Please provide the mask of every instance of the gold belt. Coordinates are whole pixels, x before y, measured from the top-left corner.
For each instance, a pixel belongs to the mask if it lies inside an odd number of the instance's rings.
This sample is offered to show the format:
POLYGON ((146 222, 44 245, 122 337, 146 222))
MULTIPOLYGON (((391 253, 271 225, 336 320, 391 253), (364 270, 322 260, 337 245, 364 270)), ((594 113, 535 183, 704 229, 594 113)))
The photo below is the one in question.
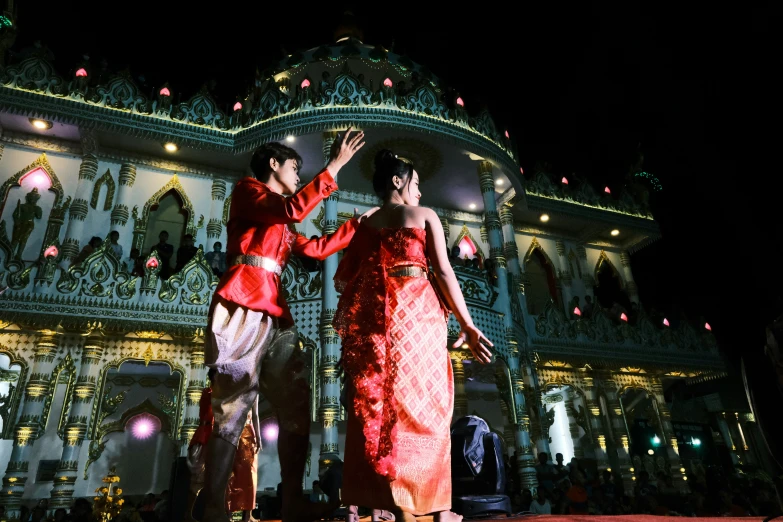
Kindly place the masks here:
POLYGON ((427 278, 427 270, 418 266, 400 266, 389 269, 387 273, 389 277, 418 277, 427 278))
POLYGON ((279 276, 281 276, 284 268, 273 259, 261 256, 245 255, 234 255, 229 266, 241 265, 245 265, 262 268, 279 276))

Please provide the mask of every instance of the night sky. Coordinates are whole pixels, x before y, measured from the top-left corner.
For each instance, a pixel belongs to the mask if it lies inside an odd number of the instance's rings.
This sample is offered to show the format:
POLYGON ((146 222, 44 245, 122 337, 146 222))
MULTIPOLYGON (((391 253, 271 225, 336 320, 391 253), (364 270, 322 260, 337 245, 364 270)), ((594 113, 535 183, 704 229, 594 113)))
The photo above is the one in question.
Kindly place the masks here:
POLYGON ((129 66, 134 76, 144 75, 148 92, 165 81, 188 96, 212 78, 217 81, 213 94, 227 106, 252 83, 255 68, 266 69, 288 53, 330 42, 346 6, 361 19, 365 44, 381 44, 426 66, 462 95, 469 112, 486 103, 498 124, 517 139, 522 166, 531 174, 537 161, 549 161, 558 174, 585 176, 598 187, 619 187, 640 149, 644 155, 645 169, 657 175, 663 186, 652 207, 664 237, 631 257, 642 305, 665 311, 668 317, 706 318, 732 362, 739 354, 762 350, 765 326, 783 311, 779 220, 781 200, 780 161, 772 156, 779 148, 781 44, 780 7, 749 9, 685 11, 678 4, 657 3, 629 6, 525 7, 480 10, 481 3, 444 3, 437 9, 416 3, 373 3, 383 7, 345 5, 329 10, 325 2, 314 9, 307 4, 289 2, 250 9, 238 2, 206 3, 203 11, 190 1, 178 9, 166 5, 178 2, 35 2, 25 0, 19 5, 17 51, 40 38, 54 54, 57 71, 66 76, 84 53, 95 66, 105 57, 113 70, 129 66))

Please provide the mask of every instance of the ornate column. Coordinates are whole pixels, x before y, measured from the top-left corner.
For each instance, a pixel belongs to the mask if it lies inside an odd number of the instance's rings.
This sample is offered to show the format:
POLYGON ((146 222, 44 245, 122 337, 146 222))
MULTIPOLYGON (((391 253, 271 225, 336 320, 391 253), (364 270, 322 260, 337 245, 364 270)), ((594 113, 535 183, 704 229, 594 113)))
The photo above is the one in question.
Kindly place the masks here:
MULTIPOLYGON (((130 215, 129 206, 131 190, 135 182, 136 176, 136 166, 129 163, 123 163, 120 168, 119 177, 119 185, 117 191, 117 196, 115 200, 115 204, 111 212, 111 220, 112 230, 117 230, 120 234, 120 242, 126 242, 126 236, 129 232, 128 222, 130 215)), ((126 243, 132 245, 132 239, 126 243)), ((128 249, 126 255, 130 255, 130 249, 128 249)))
MULTIPOLYGON (((564 243, 562 240, 556 240, 556 248, 558 255, 559 267, 558 278, 562 284, 561 287, 563 292, 563 296, 565 312, 566 317, 573 317, 573 307, 570 305, 573 298, 572 282, 572 278, 570 273, 568 261, 566 257, 566 251, 564 243)), ((580 308, 584 305, 580 303, 580 308)))
POLYGON ((63 261, 75 258, 81 250, 80 242, 82 237, 84 222, 87 216, 89 208, 89 202, 98 168, 98 159, 94 154, 88 153, 83 156, 79 171, 79 177, 75 196, 70 206, 68 223, 66 231, 66 238, 62 246, 63 261))
POLYGON ((55 509, 60 507, 67 508, 72 504, 75 484, 78 474, 78 466, 81 448, 88 430, 92 413, 100 371, 102 367, 101 362, 105 346, 104 334, 99 330, 90 331, 83 347, 80 368, 73 394, 73 402, 64 433, 62 455, 55 474, 54 483, 51 495, 50 509, 55 509))
POLYGON ((733 465, 738 465, 739 461, 736 450, 736 447, 730 432, 728 424, 726 420, 726 413, 722 412, 718 417, 718 424, 720 432, 729 452, 733 465))
POLYGON ((632 465, 629 446, 630 442, 624 416, 620 402, 617 383, 609 376, 604 382, 604 389, 607 401, 608 412, 619 465, 620 469, 616 470, 621 475, 625 491, 630 494, 634 489, 635 471, 632 465))
POLYGON ((631 267, 630 255, 627 251, 623 251, 620 255, 621 262, 626 283, 626 288, 629 298, 632 302, 639 303, 639 299, 637 286, 633 278, 631 267))
POLYGON ((453 420, 455 420, 468 415, 468 401, 465 386, 465 374, 464 361, 472 356, 469 350, 459 349, 450 349, 449 353, 451 360, 453 370, 454 386, 454 391, 455 395, 454 400, 453 420))
POLYGON ((494 194, 495 183, 492 173, 492 164, 487 161, 481 161, 478 166, 478 173, 485 209, 485 220, 490 248, 490 256, 495 263, 498 282, 498 303, 502 311, 506 332, 505 347, 501 344, 503 340, 496 340, 495 348, 497 352, 504 353, 510 374, 510 398, 513 402, 514 408, 512 422, 515 426, 515 440, 521 487, 535 491, 538 485, 536 475, 530 435, 530 420, 525 406, 524 387, 520 363, 520 355, 513 322, 506 264, 503 235, 494 194))
POLYGON ((511 418, 508 406, 505 400, 501 396, 499 399, 500 408, 504 419, 506 419, 506 423, 504 424, 503 437, 507 449, 511 448, 515 448, 515 438, 514 431, 515 427, 507 420, 511 418))
POLYGON ((595 456, 597 465, 599 471, 610 468, 606 448, 606 437, 604 431, 602 420, 602 415, 605 413, 601 411, 598 393, 594 383, 593 377, 584 377, 587 413, 589 417, 589 424, 591 429, 595 456))
POLYGON ((181 437, 180 456, 187 456, 187 451, 188 445, 199 424, 199 403, 203 389, 206 385, 205 378, 205 356, 203 338, 199 337, 191 343, 189 378, 188 385, 186 391, 186 400, 183 426, 181 432, 181 437))
MULTIPOLYGON (((672 470, 680 470, 683 466, 679 454, 678 443, 671 420, 671 415, 665 400, 662 384, 659 378, 656 377, 652 379, 653 405, 658 416, 661 432, 666 445, 665 449, 672 470)), ((674 484, 678 489, 684 490, 688 489, 681 473, 672 473, 674 484)))
POLYGON ((592 270, 588 267, 587 260, 586 249, 582 244, 577 247, 577 253, 578 261, 581 267, 583 281, 585 289, 585 295, 589 295, 593 300, 595 306, 594 295, 594 291, 595 281, 592 270))
POLYGON ((57 332, 49 330, 40 331, 35 342, 33 362, 29 379, 26 386, 22 412, 15 429, 14 440, 11 454, 3 481, 4 490, 0 496, 8 514, 19 509, 26 482, 29 467, 28 458, 30 447, 39 436, 43 421, 41 417, 44 410, 44 402, 50 391, 50 375, 54 366, 54 360, 58 346, 57 332))
MULTIPOLYGON (((321 381, 318 414, 319 419, 322 423, 322 436, 319 460, 319 471, 339 454, 337 422, 340 414, 340 383, 335 366, 340 356, 340 339, 333 327, 332 322, 337 306, 337 294, 333 280, 337 267, 337 253, 325 259, 322 265, 321 323, 320 330, 321 356, 319 363, 319 376, 321 381)), ((324 202, 324 235, 334 233, 337 228, 337 205, 340 195, 335 190, 324 202)), ((336 136, 336 132, 324 132, 323 137, 323 148, 324 162, 328 161, 331 146, 336 136)))
POLYGON ((581 444, 580 429, 578 423, 578 412, 573 400, 575 399, 573 390, 569 390, 566 397, 565 406, 569 422, 569 430, 574 449, 574 456, 578 458, 585 458, 584 450, 581 444))
MULTIPOLYGON (((214 243, 218 241, 223 231, 223 215, 226 193, 226 182, 220 179, 213 179, 211 192, 212 198, 209 221, 207 225, 207 243, 205 253, 213 250, 214 243)), ((226 245, 223 245, 224 249, 225 252, 226 245)))

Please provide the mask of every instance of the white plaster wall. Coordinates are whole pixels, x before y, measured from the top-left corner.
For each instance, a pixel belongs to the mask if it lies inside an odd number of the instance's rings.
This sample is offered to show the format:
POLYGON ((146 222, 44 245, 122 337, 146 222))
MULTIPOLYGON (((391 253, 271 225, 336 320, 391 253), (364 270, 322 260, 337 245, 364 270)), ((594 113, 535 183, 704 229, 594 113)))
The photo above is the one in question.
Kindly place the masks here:
POLYGON ((37 468, 40 460, 60 460, 62 456, 63 442, 57 434, 58 425, 63 406, 67 384, 63 383, 57 385, 44 434, 32 444, 28 455, 29 469, 29 476, 22 498, 38 498, 49 497, 53 486, 53 481, 36 483, 37 468))
MULTIPOLYGON (((74 196, 78 179, 78 172, 81 159, 73 155, 57 153, 47 153, 46 156, 55 174, 62 185, 64 194, 63 200, 69 196, 74 196)), ((0 166, 0 185, 41 157, 41 153, 18 148, 12 145, 6 144, 0 166)), ((54 192, 47 190, 40 191, 41 197, 38 202, 43 211, 41 220, 36 220, 35 227, 28 240, 23 259, 30 261, 36 260, 41 247, 54 198, 54 192)), ((7 236, 10 240, 12 234, 13 222, 12 215, 17 204, 17 200, 24 202, 24 197, 33 187, 33 180, 29 178, 24 180, 21 187, 15 187, 10 190, 0 217, 5 223, 7 236)), ((62 226, 60 240, 63 241, 66 226, 62 226)))

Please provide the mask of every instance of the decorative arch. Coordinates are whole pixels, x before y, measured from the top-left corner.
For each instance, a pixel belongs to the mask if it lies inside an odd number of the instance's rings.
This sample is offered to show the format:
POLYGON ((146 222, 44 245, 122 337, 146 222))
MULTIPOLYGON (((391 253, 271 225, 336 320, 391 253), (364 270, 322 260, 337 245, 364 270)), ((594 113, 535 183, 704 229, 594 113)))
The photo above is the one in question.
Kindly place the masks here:
POLYGON ((578 277, 581 280, 582 276, 581 266, 578 258, 571 248, 567 257, 569 265, 569 270, 571 274, 572 278, 576 278, 578 274, 578 277), (575 272, 574 267, 577 267, 575 272))
POLYGON ((620 273, 616 268, 604 250, 602 250, 599 255, 599 257, 594 270, 594 277, 597 282, 598 280, 598 275, 601 270, 605 265, 609 267, 620 283, 622 289, 626 288, 624 279, 620 273))
POLYGON ((523 268, 526 268, 527 263, 528 263, 534 254, 534 250, 538 249, 541 254, 552 269, 556 273, 555 265, 544 249, 534 236, 524 258, 524 264, 523 268))
POLYGON ((18 365, 20 366, 19 376, 17 381, 18 385, 14 387, 13 393, 9 393, 9 398, 7 403, 3 407, 8 412, 7 417, 8 421, 4 424, 0 439, 12 439, 18 410, 24 390, 22 383, 26 382, 29 366, 26 360, 18 357, 17 355, 4 345, 0 344, 0 354, 8 356, 10 360, 9 366, 18 365))
POLYGON ((116 189, 116 185, 109 169, 96 181, 94 186, 90 204, 93 209, 97 209, 98 202, 102 185, 107 185, 107 191, 103 210, 108 211, 112 209, 114 196, 116 189))
POLYGON ((21 182, 23 178, 37 170, 43 171, 48 177, 51 184, 48 190, 55 193, 55 198, 52 207, 56 207, 61 203, 64 196, 63 188, 60 181, 48 160, 44 152, 37 159, 4 182, 0 187, 0 198, 2 198, 2 204, 0 204, 0 214, 4 209, 8 195, 12 188, 21 186, 21 182))
POLYGON ((191 234, 195 237, 198 230, 194 222, 195 213, 193 205, 179 179, 178 175, 174 174, 171 180, 149 198, 143 208, 141 215, 136 219, 134 227, 134 247, 141 249, 145 242, 149 218, 153 208, 158 205, 163 197, 171 191, 175 192, 179 197, 182 202, 183 209, 187 212, 186 233, 191 234))
POLYGON ((134 417, 142 413, 147 413, 159 419, 161 423, 161 432, 171 434, 175 428, 172 426, 168 416, 164 411, 154 404, 148 398, 139 404, 125 411, 118 420, 108 424, 99 431, 101 439, 112 432, 125 431, 128 421, 134 417))
MULTIPOLYGON (((93 403, 87 438, 100 440, 100 434, 104 431, 100 426, 99 417, 105 392, 107 377, 110 370, 118 370, 126 362, 144 362, 146 366, 151 362, 164 364, 169 367, 170 375, 179 374, 180 384, 176 399, 176 410, 171 418, 176 419, 177 425, 172 428, 177 431, 181 425, 185 410, 183 406, 187 390, 189 373, 181 366, 167 359, 155 358, 152 352, 152 345, 148 345, 147 350, 139 356, 132 356, 116 359, 105 364, 99 373, 97 393, 93 403)), ((173 435, 178 435, 173 432, 169 432, 173 435)))
POLYGON ((486 259, 485 255, 480 246, 479 242, 475 240, 468 228, 464 223, 460 231, 452 245, 452 248, 459 245, 464 238, 468 238, 472 243, 475 247, 476 251, 476 255, 478 255, 482 261, 486 259))
POLYGON ((558 290, 557 273, 556 266, 535 237, 534 237, 528 250, 524 258, 524 266, 525 276, 530 285, 530 290, 526 292, 528 295, 527 302, 528 312, 535 315, 539 314, 546 308, 547 304, 550 300, 556 303, 560 303, 560 295, 558 290), (539 279, 542 274, 537 270, 533 271, 529 264, 536 256, 543 270, 543 276, 546 282, 546 294, 540 286, 544 284, 539 279), (534 279, 539 280, 538 284, 534 284, 534 279))
POLYGON ((76 369, 74 361, 69 351, 52 372, 49 381, 48 392, 44 398, 43 410, 40 418, 41 432, 43 434, 48 424, 50 411, 55 394, 57 385, 63 375, 65 376, 67 385, 64 401, 64 405, 60 415, 57 431, 59 437, 63 439, 66 424, 69 416, 72 402, 71 398, 76 379, 76 369))

